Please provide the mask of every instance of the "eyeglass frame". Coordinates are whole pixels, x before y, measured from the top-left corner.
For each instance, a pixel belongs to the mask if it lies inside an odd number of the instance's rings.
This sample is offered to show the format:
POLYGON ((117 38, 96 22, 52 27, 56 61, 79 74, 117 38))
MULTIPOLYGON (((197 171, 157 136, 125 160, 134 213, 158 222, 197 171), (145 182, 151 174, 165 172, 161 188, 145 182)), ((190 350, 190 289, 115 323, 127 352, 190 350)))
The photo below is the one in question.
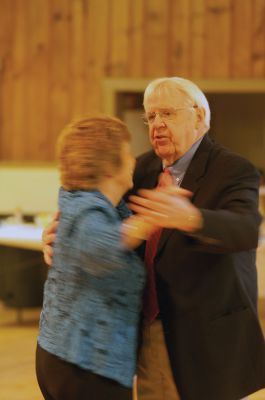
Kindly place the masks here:
POLYGON ((143 114, 142 119, 143 117, 144 124, 147 125, 153 124, 158 114, 163 123, 164 122, 168 121, 166 120, 171 120, 175 117, 177 116, 177 112, 179 111, 198 108, 198 105, 195 104, 195 105, 187 107, 178 108, 166 109, 162 109, 161 111, 149 113, 152 114, 153 114, 153 119, 150 121, 148 118, 147 114, 143 114), (164 116, 160 114, 162 113, 166 113, 164 112, 168 112, 172 114, 173 115, 164 116))

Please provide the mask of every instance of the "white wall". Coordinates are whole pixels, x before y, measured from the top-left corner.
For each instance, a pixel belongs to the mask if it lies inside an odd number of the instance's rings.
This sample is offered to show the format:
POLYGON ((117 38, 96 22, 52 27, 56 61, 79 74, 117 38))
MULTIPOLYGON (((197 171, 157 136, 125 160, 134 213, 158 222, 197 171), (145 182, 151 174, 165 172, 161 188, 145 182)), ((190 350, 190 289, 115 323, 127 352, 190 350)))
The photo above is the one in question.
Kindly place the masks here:
POLYGON ((0 214, 11 213, 18 208, 23 212, 21 213, 32 214, 42 212, 54 212, 57 208, 57 200, 59 184, 59 174, 56 167, 6 167, 2 166, 0 169, 0 214))
POLYGON ((143 110, 128 110, 124 111, 123 116, 124 121, 128 127, 131 134, 132 134, 131 143, 132 152, 134 156, 138 156, 145 152, 150 150, 151 146, 148 133, 148 128, 144 125, 142 117, 143 113, 143 110))

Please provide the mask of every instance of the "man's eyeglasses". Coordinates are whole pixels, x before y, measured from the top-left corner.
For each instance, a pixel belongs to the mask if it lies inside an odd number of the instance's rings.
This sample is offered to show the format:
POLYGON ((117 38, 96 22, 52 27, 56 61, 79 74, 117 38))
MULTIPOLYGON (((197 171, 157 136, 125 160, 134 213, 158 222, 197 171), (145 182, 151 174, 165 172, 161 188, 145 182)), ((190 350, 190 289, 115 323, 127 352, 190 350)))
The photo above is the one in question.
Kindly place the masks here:
POLYGON ((156 112, 150 112, 143 115, 143 120, 146 125, 151 125, 149 124, 155 123, 154 122, 158 114, 160 118, 160 119, 165 122, 169 121, 174 120, 181 111, 196 108, 199 106, 195 105, 194 106, 179 108, 166 109, 162 109, 156 112))

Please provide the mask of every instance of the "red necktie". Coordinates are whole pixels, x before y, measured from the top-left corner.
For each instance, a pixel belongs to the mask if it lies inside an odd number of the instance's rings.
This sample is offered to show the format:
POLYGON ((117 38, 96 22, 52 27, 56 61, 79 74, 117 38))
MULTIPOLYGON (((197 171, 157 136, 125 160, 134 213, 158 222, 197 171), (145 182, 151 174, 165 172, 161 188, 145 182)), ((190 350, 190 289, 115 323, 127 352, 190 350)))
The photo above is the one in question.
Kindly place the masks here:
MULTIPOLYGON (((143 313, 146 319, 151 322, 156 318, 159 313, 159 308, 157 296, 156 287, 154 268, 154 260, 157 250, 158 243, 162 232, 161 228, 154 232, 151 236, 146 243, 145 254, 144 260, 147 273, 147 281, 143 299, 143 313)), ((160 175, 158 186, 169 186, 172 182, 172 177, 168 168, 160 175)))

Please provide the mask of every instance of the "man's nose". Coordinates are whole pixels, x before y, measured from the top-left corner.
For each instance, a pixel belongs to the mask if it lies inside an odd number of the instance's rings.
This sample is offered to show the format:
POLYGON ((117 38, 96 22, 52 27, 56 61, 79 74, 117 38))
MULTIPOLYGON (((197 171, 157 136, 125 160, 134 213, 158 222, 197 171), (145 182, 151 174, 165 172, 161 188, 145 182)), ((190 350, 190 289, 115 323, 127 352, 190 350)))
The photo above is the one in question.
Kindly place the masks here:
POLYGON ((155 118, 153 122, 153 126, 156 127, 165 126, 165 122, 164 121, 158 112, 157 114, 156 112, 155 117, 155 118))

